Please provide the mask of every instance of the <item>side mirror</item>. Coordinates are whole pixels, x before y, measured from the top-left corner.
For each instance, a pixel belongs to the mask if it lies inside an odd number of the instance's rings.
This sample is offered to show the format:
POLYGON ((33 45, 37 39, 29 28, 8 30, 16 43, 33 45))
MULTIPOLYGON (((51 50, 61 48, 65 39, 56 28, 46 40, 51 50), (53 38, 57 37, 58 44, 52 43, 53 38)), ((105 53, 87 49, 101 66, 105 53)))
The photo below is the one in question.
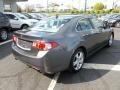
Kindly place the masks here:
POLYGON ((103 22, 103 25, 98 27, 100 29, 105 29, 109 27, 109 24, 107 22, 103 22))
POLYGON ((19 20, 16 16, 14 19, 15 20, 19 20))
POLYGON ((109 27, 110 29, 110 24, 109 26, 108 22, 104 21, 103 24, 103 28, 105 29, 109 27))

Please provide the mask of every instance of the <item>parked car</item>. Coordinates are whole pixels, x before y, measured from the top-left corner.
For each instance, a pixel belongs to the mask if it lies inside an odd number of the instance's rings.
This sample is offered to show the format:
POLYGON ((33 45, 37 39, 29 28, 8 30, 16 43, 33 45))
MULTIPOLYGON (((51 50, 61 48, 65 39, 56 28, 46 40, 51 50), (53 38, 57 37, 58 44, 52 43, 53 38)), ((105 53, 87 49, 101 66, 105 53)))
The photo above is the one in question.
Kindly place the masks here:
POLYGON ((109 19, 108 22, 110 26, 116 27, 120 27, 120 14, 116 15, 116 16, 109 19))
POLYGON ((27 13, 20 13, 22 14, 29 18, 30 19, 34 19, 39 20, 35 18, 31 15, 27 13))
POLYGON ((103 21, 107 21, 112 18, 116 17, 117 14, 108 14, 99 18, 97 18, 103 21))
POLYGON ((86 16, 64 15, 62 16, 49 18, 45 20, 41 20, 40 22, 25 30, 15 32, 13 38, 13 42, 12 46, 13 54, 17 60, 21 60, 23 62, 40 70, 41 72, 46 73, 52 74, 61 71, 68 69, 73 72, 78 72, 81 68, 86 58, 94 53, 103 47, 107 45, 107 46, 111 46, 113 42, 114 34, 113 30, 111 29, 105 24, 101 21, 97 19, 88 17, 86 16))
POLYGON ((35 19, 39 20, 48 18, 48 15, 44 13, 29 13, 29 15, 30 15, 35 19))
POLYGON ((19 13, 5 13, 5 14, 10 20, 11 27, 14 29, 23 29, 27 28, 32 25, 38 22, 38 20, 32 19, 30 19, 23 15, 19 13))
POLYGON ((40 20, 44 17, 38 15, 35 13, 29 13, 29 15, 30 15, 35 19, 40 20))
POLYGON ((3 41, 8 39, 9 32, 11 31, 11 28, 9 20, 6 16, 7 15, 4 15, 1 11, 0 14, 0 40, 2 40, 3 41))

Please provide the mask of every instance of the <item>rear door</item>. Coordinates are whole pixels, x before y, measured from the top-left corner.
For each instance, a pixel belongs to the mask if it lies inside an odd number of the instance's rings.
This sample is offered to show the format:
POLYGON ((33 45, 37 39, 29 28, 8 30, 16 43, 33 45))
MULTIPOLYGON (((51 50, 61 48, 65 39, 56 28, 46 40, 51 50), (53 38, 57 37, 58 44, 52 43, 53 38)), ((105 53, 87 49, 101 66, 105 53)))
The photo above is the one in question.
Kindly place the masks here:
POLYGON ((81 35, 79 36, 83 36, 82 37, 84 41, 84 45, 85 43, 87 50, 88 48, 88 52, 90 52, 94 50, 98 47, 98 40, 100 37, 100 31, 93 28, 93 27, 89 19, 81 19, 83 20, 79 20, 77 27, 77 31, 79 31, 81 35))

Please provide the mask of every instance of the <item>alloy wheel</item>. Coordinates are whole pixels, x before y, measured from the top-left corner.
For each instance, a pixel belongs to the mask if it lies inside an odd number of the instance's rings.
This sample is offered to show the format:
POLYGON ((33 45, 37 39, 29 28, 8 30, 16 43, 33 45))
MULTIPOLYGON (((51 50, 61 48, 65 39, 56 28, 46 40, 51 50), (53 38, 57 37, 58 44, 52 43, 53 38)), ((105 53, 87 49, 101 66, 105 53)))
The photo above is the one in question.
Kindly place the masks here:
POLYGON ((113 42, 113 35, 111 35, 109 41, 109 46, 111 46, 113 42))
POLYGON ((84 62, 84 53, 81 51, 77 52, 74 56, 73 65, 73 67, 76 71, 80 70, 84 62))
POLYGON ((8 36, 8 35, 7 31, 4 30, 0 32, 1 36, 1 40, 7 40, 8 36))

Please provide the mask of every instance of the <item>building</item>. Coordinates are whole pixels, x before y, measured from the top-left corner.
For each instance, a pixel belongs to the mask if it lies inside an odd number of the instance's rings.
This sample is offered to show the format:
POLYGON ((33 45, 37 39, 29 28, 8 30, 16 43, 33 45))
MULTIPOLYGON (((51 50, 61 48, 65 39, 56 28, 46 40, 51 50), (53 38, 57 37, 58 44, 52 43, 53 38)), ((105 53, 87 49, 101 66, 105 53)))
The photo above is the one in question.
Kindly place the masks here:
POLYGON ((28 0, 0 0, 0 12, 4 12, 5 8, 5 5, 7 5, 7 7, 11 8, 12 13, 13 12, 17 12, 17 6, 16 2, 21 2, 26 1, 28 0))

